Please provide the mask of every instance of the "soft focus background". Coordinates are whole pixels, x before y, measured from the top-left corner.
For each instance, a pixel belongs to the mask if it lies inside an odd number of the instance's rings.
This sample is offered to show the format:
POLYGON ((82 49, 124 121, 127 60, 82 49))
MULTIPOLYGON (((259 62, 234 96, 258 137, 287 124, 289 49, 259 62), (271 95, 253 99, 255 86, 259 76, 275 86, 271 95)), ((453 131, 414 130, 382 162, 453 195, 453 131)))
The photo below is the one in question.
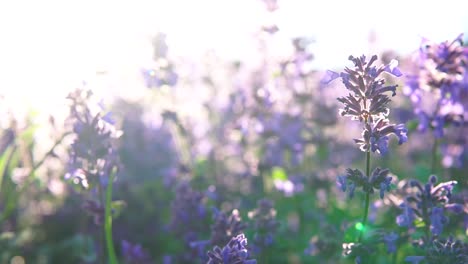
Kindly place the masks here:
MULTIPOLYGON (((434 156, 431 133, 420 133, 410 98, 404 94, 408 76, 417 73, 418 50, 425 39, 435 43, 453 40, 463 32, 465 44, 468 39, 468 2, 455 0, 435 1, 339 1, 277 0, 57 1, 19 1, 0 2, 0 212, 0 263, 104 263, 105 253, 96 208, 90 210, 87 185, 69 178, 70 149, 73 142, 69 94, 78 88, 92 91, 103 112, 111 112, 115 127, 122 132, 114 147, 121 161, 114 186, 114 243, 121 263, 195 263, 204 261, 205 252, 218 245, 213 238, 219 211, 233 226, 237 215, 245 224, 232 230, 244 230, 258 263, 354 263, 341 257, 342 243, 352 241, 356 231, 352 228, 361 218, 361 195, 350 201, 336 186, 336 177, 352 166, 363 169, 365 156, 352 141, 360 135, 360 125, 339 116, 336 98, 346 93, 340 82, 324 88, 319 84, 327 69, 340 70, 349 65, 348 55, 379 55, 379 65, 397 59, 404 76, 388 80, 399 85, 392 102, 391 119, 408 125, 409 142, 399 147, 391 140, 391 153, 383 157, 373 155, 373 164, 389 167, 395 180, 393 191, 411 177, 426 183, 430 173, 436 173, 441 181, 458 180, 457 200, 467 202, 466 128, 453 128, 447 132, 434 156), (258 219, 263 212, 269 225, 266 229, 259 228, 258 219)), ((383 199, 374 198, 369 222, 389 230, 399 230, 395 222, 401 197, 396 194, 383 199)), ((383 245, 375 263, 403 263, 406 256, 420 254, 409 245, 401 243, 399 253, 387 258, 383 245)), ((466 242, 468 216, 456 215, 447 233, 466 242)))
POLYGON ((275 54, 286 54, 290 38, 298 37, 311 37, 315 41, 312 49, 316 58, 312 63, 316 69, 326 69, 341 66, 347 61, 342 60, 351 54, 366 54, 384 50, 394 50, 403 54, 409 54, 417 49, 422 38, 438 41, 444 41, 468 30, 467 2, 454 0, 439 2, 413 1, 398 0, 394 1, 327 1, 319 4, 304 0, 279 1, 280 8, 273 13, 266 12, 261 1, 240 0, 236 1, 218 1, 214 0, 186 1, 182 0, 166 1, 43 1, 1 1, 0 6, 1 58, 0 65, 1 73, 0 82, 2 91, 37 107, 46 107, 41 101, 58 102, 72 89, 83 81, 92 83, 109 95, 141 95, 142 85, 140 69, 151 64, 152 52, 151 39, 158 31, 166 34, 171 56, 197 61, 209 51, 226 60, 240 60, 253 64, 258 54, 254 37, 258 29, 265 25, 276 23, 280 29, 271 44, 275 54))

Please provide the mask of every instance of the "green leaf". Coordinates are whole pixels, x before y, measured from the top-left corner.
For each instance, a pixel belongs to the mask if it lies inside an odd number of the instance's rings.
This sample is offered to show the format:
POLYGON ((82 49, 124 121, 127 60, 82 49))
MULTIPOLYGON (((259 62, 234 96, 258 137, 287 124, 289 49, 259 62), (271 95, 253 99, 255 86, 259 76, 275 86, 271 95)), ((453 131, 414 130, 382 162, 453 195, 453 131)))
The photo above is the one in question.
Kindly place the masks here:
POLYGON ((112 218, 114 219, 120 216, 124 210, 127 206, 126 202, 122 200, 115 200, 117 201, 112 201, 111 205, 112 211, 112 218))
POLYGON ((288 176, 286 172, 283 168, 279 167, 274 167, 272 170, 272 174, 271 176, 273 180, 279 180, 284 181, 288 179, 288 176))

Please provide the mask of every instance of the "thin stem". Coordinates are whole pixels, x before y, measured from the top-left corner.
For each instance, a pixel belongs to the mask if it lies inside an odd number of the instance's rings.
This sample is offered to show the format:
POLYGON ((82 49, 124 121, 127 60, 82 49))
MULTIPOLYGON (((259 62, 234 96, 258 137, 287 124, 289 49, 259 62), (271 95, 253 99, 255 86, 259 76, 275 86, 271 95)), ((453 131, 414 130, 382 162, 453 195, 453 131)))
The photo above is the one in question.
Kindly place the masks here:
MULTIPOLYGON (((370 199, 370 196, 369 192, 366 192, 365 205, 364 210, 364 214, 362 222, 362 228, 360 231, 359 235, 358 242, 361 242, 364 231, 366 228, 368 215, 370 199)), ((370 151, 369 149, 366 153, 366 175, 369 179, 370 175, 370 151)))
POLYGON ((437 165, 437 156, 438 140, 435 136, 434 139, 432 149, 431 166, 431 174, 435 174, 436 169, 437 165))
POLYGON ((428 213, 426 200, 423 198, 423 203, 422 209, 424 224, 424 229, 427 241, 425 242, 429 242, 430 238, 430 219, 428 213))
POLYGON ((113 243, 112 232, 112 216, 111 211, 112 195, 113 173, 109 176, 108 183, 106 193, 105 219, 105 223, 104 223, 106 243, 108 254, 108 259, 110 264, 118 264, 113 243))
POLYGON ((392 264, 396 264, 397 263, 398 255, 398 247, 396 250, 392 255, 392 264))
POLYGON ((2 184, 3 182, 3 178, 7 171, 10 163, 16 150, 16 145, 14 144, 10 146, 5 150, 0 159, 0 193, 1 191, 2 184))

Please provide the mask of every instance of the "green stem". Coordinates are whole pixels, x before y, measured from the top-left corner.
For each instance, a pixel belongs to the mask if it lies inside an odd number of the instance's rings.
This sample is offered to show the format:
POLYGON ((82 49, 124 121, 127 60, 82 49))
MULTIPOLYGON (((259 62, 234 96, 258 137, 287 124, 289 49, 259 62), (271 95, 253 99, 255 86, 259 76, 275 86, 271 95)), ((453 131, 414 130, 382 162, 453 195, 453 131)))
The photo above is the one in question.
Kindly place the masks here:
POLYGON ((437 165, 437 155, 438 141, 436 137, 434 137, 434 140, 432 148, 431 166, 431 174, 435 174, 436 169, 437 165))
POLYGON ((105 223, 104 223, 106 243, 108 254, 109 263, 112 264, 118 264, 113 243, 112 232, 112 216, 111 212, 112 200, 112 192, 113 176, 113 172, 109 177, 106 193, 105 217, 105 223))
POLYGON ((398 253, 398 247, 397 249, 392 255, 392 264, 396 264, 397 263, 398 253))
POLYGON ((16 145, 11 145, 6 149, 0 159, 0 193, 1 191, 3 180, 3 178, 7 171, 12 158, 16 150, 16 145))
MULTIPOLYGON (((369 192, 366 192, 365 205, 364 210, 364 214, 362 222, 362 228, 360 231, 359 235, 358 242, 361 242, 364 231, 366 228, 368 215, 370 199, 370 195, 369 192)), ((370 175, 370 150, 368 150, 366 154, 366 175, 369 179, 370 175)))
POLYGON ((424 224, 424 230, 426 237, 426 242, 429 242, 431 237, 430 236, 430 219, 428 213, 426 200, 424 198, 423 200, 423 204, 422 209, 424 224))

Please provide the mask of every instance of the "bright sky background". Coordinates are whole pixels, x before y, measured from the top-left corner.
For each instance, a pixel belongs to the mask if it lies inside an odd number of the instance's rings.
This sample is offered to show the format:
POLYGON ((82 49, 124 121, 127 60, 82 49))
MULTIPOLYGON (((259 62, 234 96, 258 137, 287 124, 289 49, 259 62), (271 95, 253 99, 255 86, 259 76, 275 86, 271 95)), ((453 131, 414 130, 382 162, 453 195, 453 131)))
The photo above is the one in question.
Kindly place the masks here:
POLYGON ((279 0, 280 9, 271 16, 266 16, 261 0, 205 0, 115 1, 84 0, 78 1, 0 0, 0 94, 16 97, 19 104, 53 105, 62 100, 68 90, 76 87, 83 80, 116 92, 124 90, 136 91, 136 87, 143 89, 139 70, 151 60, 150 37, 159 30, 168 34, 168 40, 172 54, 191 56, 198 56, 208 48, 216 50, 219 55, 227 58, 248 57, 251 50, 251 34, 267 19, 274 19, 280 27, 281 37, 286 38, 302 35, 309 35, 315 38, 314 50, 317 67, 327 68, 342 65, 350 54, 369 53, 368 39, 370 30, 375 30, 379 47, 385 49, 393 49, 405 53, 417 49, 422 36, 435 41, 452 39, 462 32, 468 33, 468 1, 454 0, 435 1, 397 0, 389 1, 367 0, 341 1, 279 0), (106 77, 96 77, 96 71, 107 71, 106 77))

